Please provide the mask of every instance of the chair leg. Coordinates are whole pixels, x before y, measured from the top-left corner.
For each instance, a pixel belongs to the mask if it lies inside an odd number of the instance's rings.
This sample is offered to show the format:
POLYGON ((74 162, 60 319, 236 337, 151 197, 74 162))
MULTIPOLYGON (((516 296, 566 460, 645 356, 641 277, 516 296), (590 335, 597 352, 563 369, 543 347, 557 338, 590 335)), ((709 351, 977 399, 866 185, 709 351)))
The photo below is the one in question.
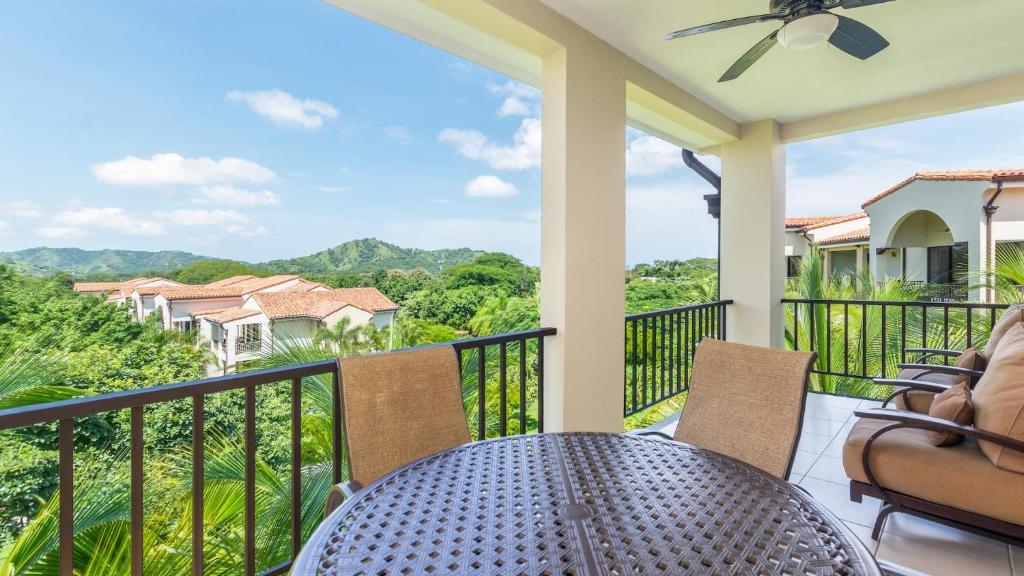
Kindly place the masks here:
POLYGON ((881 532, 886 519, 891 514, 898 511, 897 507, 889 503, 882 502, 872 531, 872 538, 876 541, 880 541, 881 532))

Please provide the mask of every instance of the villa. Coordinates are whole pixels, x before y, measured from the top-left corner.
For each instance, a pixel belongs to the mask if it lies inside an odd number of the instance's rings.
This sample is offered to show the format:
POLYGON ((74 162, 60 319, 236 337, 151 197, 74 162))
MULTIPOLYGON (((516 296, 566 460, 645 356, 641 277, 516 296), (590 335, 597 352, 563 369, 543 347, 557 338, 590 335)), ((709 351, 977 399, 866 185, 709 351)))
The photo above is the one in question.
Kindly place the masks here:
POLYGON ((153 278, 137 278, 120 282, 75 282, 73 289, 76 292, 105 298, 107 301, 122 304, 132 297, 133 293, 136 289, 158 291, 161 287, 176 286, 182 286, 177 282, 162 278, 157 277, 153 278))
MULTIPOLYGON (((965 300, 968 289, 956 272, 965 271, 973 278, 979 278, 992 267, 995 253, 1002 244, 1024 244, 1024 169, 919 172, 862 204, 863 212, 839 217, 786 218, 786 251, 788 276, 794 277, 800 259, 812 243, 818 245, 825 256, 824 269, 827 278, 856 277, 868 269, 877 281, 898 278, 929 285, 937 298, 965 300)), ((992 295, 982 288, 971 288, 969 296, 974 301, 992 301, 992 295)))

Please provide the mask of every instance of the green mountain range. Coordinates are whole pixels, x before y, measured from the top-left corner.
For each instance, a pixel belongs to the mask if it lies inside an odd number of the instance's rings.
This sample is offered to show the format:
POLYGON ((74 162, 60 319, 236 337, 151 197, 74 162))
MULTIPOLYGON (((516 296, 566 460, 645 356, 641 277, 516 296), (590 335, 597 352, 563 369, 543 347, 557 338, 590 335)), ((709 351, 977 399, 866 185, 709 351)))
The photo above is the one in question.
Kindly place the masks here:
MULTIPOLYGON (((306 256, 251 265, 252 267, 278 273, 309 274, 369 273, 381 270, 411 270, 420 268, 435 273, 450 265, 471 261, 484 252, 466 248, 433 250, 404 248, 375 239, 369 238, 350 241, 329 249, 306 256)), ((0 252, 0 263, 8 263, 24 274, 45 276, 58 272, 66 272, 81 276, 131 277, 146 273, 169 274, 173 271, 212 258, 179 251, 169 251, 85 250, 74 248, 56 248, 40 247, 10 252, 0 252)))

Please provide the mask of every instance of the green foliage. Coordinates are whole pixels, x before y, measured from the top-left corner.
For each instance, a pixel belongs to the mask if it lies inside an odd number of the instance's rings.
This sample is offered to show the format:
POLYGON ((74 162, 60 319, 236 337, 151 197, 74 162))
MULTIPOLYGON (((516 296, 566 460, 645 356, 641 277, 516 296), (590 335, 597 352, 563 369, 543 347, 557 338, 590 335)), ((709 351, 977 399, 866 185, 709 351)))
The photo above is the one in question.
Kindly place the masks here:
POLYGON ((473 260, 480 252, 465 248, 436 250, 432 251, 417 249, 403 248, 372 238, 349 241, 329 249, 311 255, 285 260, 277 260, 266 263, 266 267, 278 273, 319 274, 370 273, 377 271, 422 269, 432 273, 436 273, 448 266, 473 260))
POLYGON ((239 261, 221 259, 199 261, 191 264, 178 271, 174 275, 174 279, 185 284, 206 284, 237 275, 265 275, 259 270, 239 261))
POLYGON ((91 251, 74 248, 54 248, 40 247, 11 252, 0 253, 0 262, 9 262, 21 273, 47 277, 57 272, 69 272, 79 276, 94 275, 107 275, 109 279, 138 275, 145 271, 152 271, 163 274, 201 260, 205 257, 179 251, 163 251, 157 252, 118 250, 99 250, 91 251))
POLYGON ((413 317, 451 326, 459 330, 468 330, 469 321, 475 316, 479 308, 489 299, 498 295, 499 291, 492 288, 476 286, 469 286, 452 290, 446 290, 439 286, 433 286, 428 289, 411 294, 403 304, 404 312, 413 317))
POLYGON ((18 527, 13 518, 33 516, 41 501, 49 497, 57 487, 56 452, 51 450, 44 450, 6 434, 0 445, 0 462, 4 462, 0 469, 0 544, 16 534, 18 527))
POLYGON ((636 279, 629 282, 626 286, 626 313, 632 313, 679 307, 684 300, 685 291, 681 285, 671 281, 664 281, 640 279, 636 279))
POLYGON ((501 253, 489 253, 477 257, 473 262, 453 265, 441 273, 441 278, 448 289, 452 290, 472 286, 484 286, 496 288, 510 296, 527 296, 533 293, 540 274, 536 269, 523 264, 513 256, 501 253))

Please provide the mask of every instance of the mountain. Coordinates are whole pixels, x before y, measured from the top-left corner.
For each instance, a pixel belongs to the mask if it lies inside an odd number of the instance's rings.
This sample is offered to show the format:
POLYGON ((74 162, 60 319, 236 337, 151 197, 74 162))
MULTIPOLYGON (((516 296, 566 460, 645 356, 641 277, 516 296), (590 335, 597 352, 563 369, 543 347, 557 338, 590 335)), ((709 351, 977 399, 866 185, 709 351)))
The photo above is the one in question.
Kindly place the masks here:
POLYGON ((158 252, 117 250, 98 250, 92 251, 75 248, 57 248, 39 247, 10 252, 0 252, 0 262, 12 264, 20 273, 35 275, 47 275, 60 271, 83 275, 94 274, 116 276, 133 276, 147 271, 168 272, 210 258, 180 251, 162 251, 158 252))
MULTIPOLYGON (((435 273, 450 265, 471 261, 485 252, 465 248, 433 250, 405 248, 370 238, 350 241, 311 255, 253 265, 257 269, 273 273, 312 274, 370 273, 378 271, 423 269, 435 273)), ((148 272, 167 274, 198 262, 214 260, 212 258, 179 251, 148 252, 144 251, 104 250, 89 251, 75 248, 54 248, 40 247, 11 252, 0 252, 0 263, 11 263, 20 273, 43 276, 62 271, 82 276, 97 275, 113 277, 129 277, 148 272)))
POLYGON ((369 273, 381 270, 411 270, 420 268, 435 273, 448 266, 473 260, 484 252, 466 248, 431 250, 404 248, 371 238, 350 241, 329 249, 306 256, 291 259, 270 261, 262 266, 279 273, 369 273))

